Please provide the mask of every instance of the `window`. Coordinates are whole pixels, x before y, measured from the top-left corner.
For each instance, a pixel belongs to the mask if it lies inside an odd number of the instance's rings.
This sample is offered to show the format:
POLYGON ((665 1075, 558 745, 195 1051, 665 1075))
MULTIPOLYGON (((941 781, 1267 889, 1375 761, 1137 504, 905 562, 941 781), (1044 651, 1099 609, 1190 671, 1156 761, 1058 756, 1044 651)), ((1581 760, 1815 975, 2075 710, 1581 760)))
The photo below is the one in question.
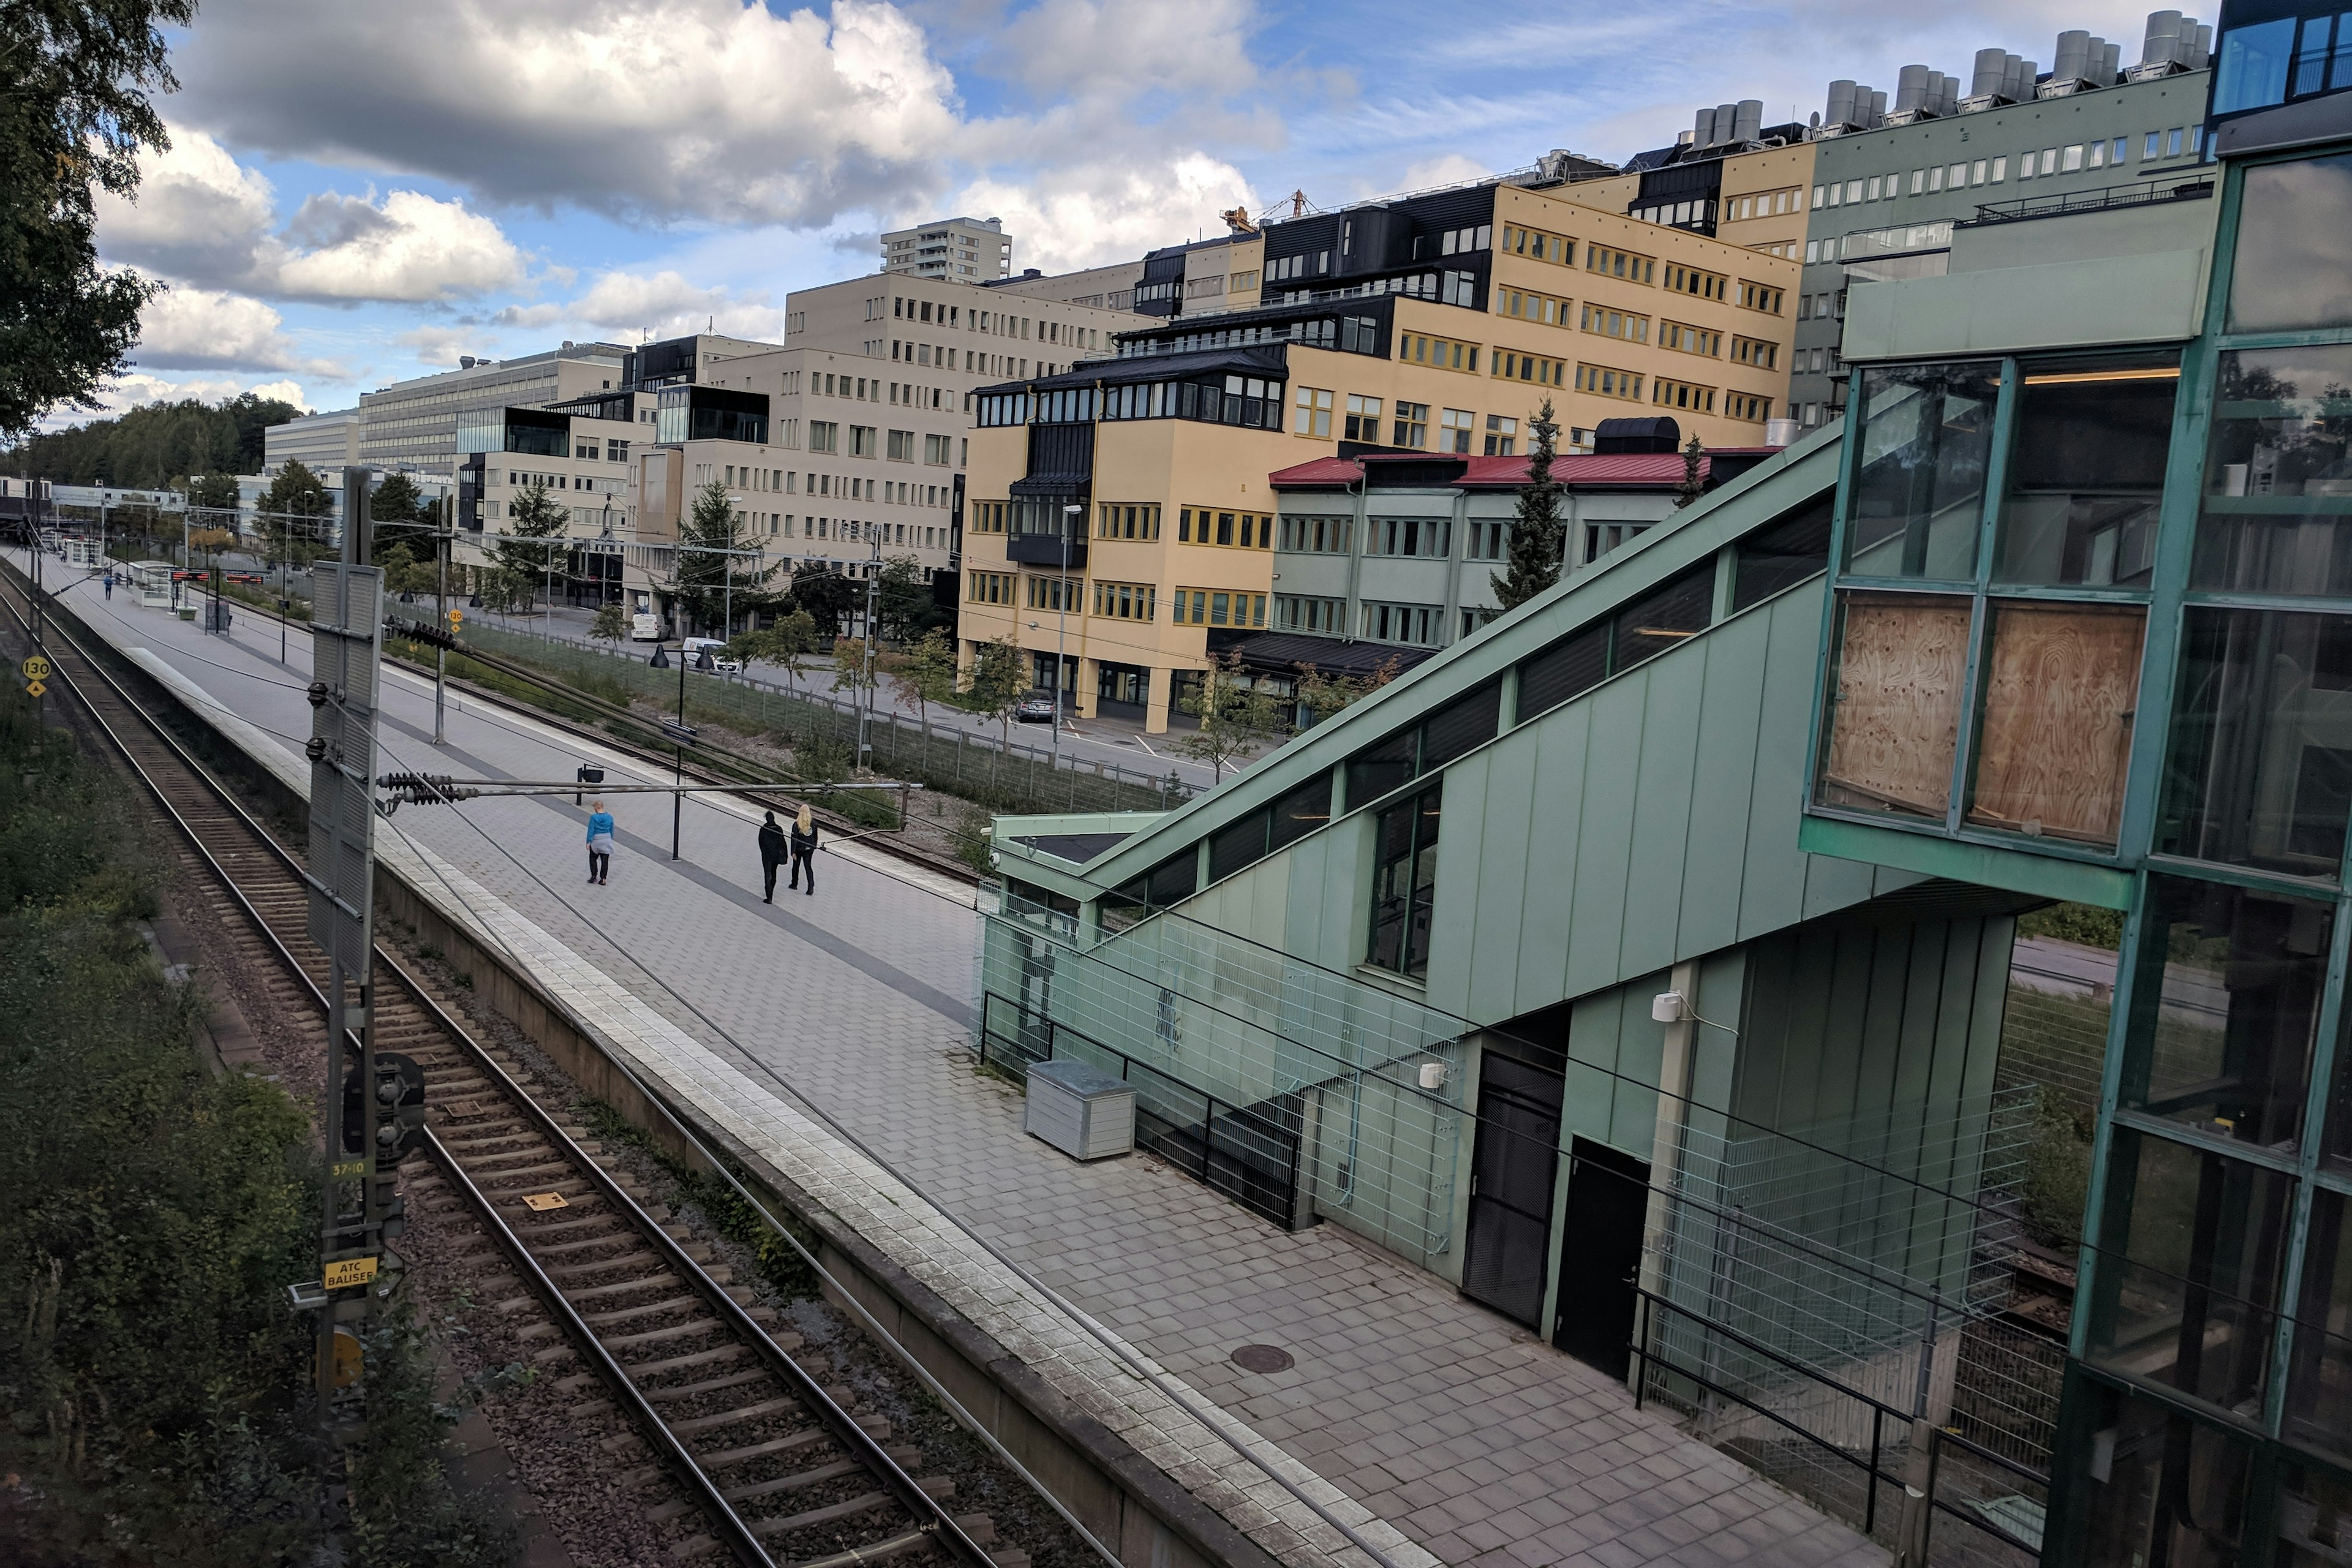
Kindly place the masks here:
POLYGON ((1566 362, 1497 349, 1492 355, 1493 374, 1498 379, 1515 380, 1544 385, 1561 386, 1565 384, 1566 362))
MULTIPOLYGON (((2250 1446, 2216 1426, 2194 1421, 2179 1410, 2087 1380, 2083 1383, 2084 1431, 2097 1431, 2095 1458, 2081 1484, 2093 1537, 2082 1568, 2141 1568, 2153 1563, 2195 1568, 2237 1562, 2245 1517, 2258 1506, 2250 1493, 2250 1446)), ((2329 1504, 2316 1500, 2282 1514, 2283 1535, 2286 1518, 2310 1521, 2315 1532, 2328 1528, 2329 1504)), ((2292 1554, 2283 1544, 2274 1561, 2283 1568, 2315 1568, 2326 1561, 2324 1548, 2292 1554)))
MULTIPOLYGON (((2352 223, 2352 153, 2249 167, 2243 177, 2240 233, 2253 238, 2241 241, 2235 251, 2226 327, 2231 333, 2352 326, 2352 290, 2344 286, 2340 264, 2342 237, 2352 223)), ((2321 377, 2309 374, 2294 379, 2306 397, 2318 393, 2321 377)), ((2280 371, 2296 360, 2292 354, 2273 356, 2280 371)))
POLYGON ((1442 605, 1365 602, 1361 606, 1361 626, 1359 635, 1367 640, 1425 647, 1437 647, 1444 634, 1444 613, 1442 605))
POLYGON ((1157 586, 1148 584, 1112 583, 1097 580, 1093 584, 1092 612, 1095 616, 1137 621, 1151 621, 1154 617, 1157 586))
POLYGON ((1329 438, 1331 432, 1335 396, 1332 391, 1301 385, 1295 390, 1294 434, 1318 438, 1329 438))
POLYGON ((1154 541, 1159 539, 1160 509, 1157 504, 1113 503, 1098 503, 1098 537, 1107 540, 1154 541))
POLYGON ((971 504, 971 531, 977 533, 1005 533, 1009 503, 1003 501, 979 501, 971 504))
POLYGON ((925 447, 924 461, 930 466, 949 466, 951 461, 951 437, 942 435, 926 435, 924 438, 925 447))
POLYGON ((910 462, 914 460, 915 432, 910 431, 894 430, 887 432, 887 457, 889 460, 910 462))
POLYGON ((1581 363, 1577 365, 1575 385, 1577 390, 1604 396, 1636 401, 1641 398, 1643 378, 1640 374, 1581 363))
POLYGON ((1420 334, 1406 333, 1400 336, 1398 356, 1401 362, 1475 374, 1478 368, 1478 346, 1465 342, 1420 334))
POLYGON ((1345 633, 1346 602, 1343 598, 1295 595, 1279 595, 1275 600, 1276 625, 1278 629, 1338 636, 1345 633))
POLYGON ((2062 150, 2061 172, 2067 173, 2080 172, 2084 168, 2085 149, 2083 144, 2072 144, 2062 150))
POLYGON ((1722 334, 1717 331, 1669 321, 1659 322, 1659 343, 1664 349, 1717 358, 1721 353, 1722 334))
POLYGON ((1724 413, 1729 418, 1752 423, 1764 423, 1771 417, 1772 400, 1759 395, 1735 393, 1726 393, 1724 400, 1724 413))
POLYGON ((1680 264, 1669 264, 1666 268, 1664 287, 1671 290, 1709 300, 1719 300, 1726 299, 1729 280, 1723 275, 1696 268, 1680 264))
POLYGON ((1654 405, 1696 413, 1714 413, 1717 389, 1661 377, 1654 378, 1652 398, 1654 405))
POLYGON ((809 424, 809 449, 812 453, 833 454, 838 451, 838 425, 835 422, 811 420, 809 424))
POLYGON ((1522 256, 1563 266, 1572 264, 1575 242, 1564 237, 1544 231, 1517 226, 1507 226, 1504 230, 1503 252, 1522 256))
POLYGON ((1013 577, 1007 574, 973 572, 969 574, 968 599, 971 604, 1014 604, 1013 577))
POLYGON ((1648 317, 1587 303, 1580 309, 1579 328, 1584 331, 1635 342, 1648 342, 1650 321, 1648 317))
POLYGON ((1499 731, 1499 684, 1490 682, 1432 712, 1421 724, 1399 732, 1353 755, 1348 762, 1346 800, 1350 808, 1367 805, 1494 738, 1499 731))
POLYGON ((1601 275, 1643 284, 1655 283, 1655 259, 1608 247, 1588 245, 1586 248, 1586 269, 1601 275))
POLYGON ((1429 956, 1442 788, 1433 787, 1381 813, 1375 828, 1376 855, 1371 929, 1367 958, 1370 964, 1416 979, 1425 976, 1429 956))
POLYGON ((1737 614, 1826 570, 1834 503, 1834 491, 1825 493, 1767 527, 1740 540, 1736 547, 1731 609, 1737 614))
POLYGON ((1427 405, 1400 400, 1395 405, 1391 445, 1401 447, 1417 449, 1425 446, 1427 440, 1430 408, 1427 405))
POLYGON ((1730 357, 1733 363, 1767 370, 1776 369, 1778 346, 1776 342, 1735 335, 1732 339, 1730 357))
POLYGON ((1564 298, 1514 288, 1508 289, 1498 286, 1495 289, 1495 313, 1543 325, 1564 325, 1570 318, 1570 301, 1564 298))
POLYGON ((1367 555, 1444 558, 1449 554, 1451 519, 1442 518, 1373 518, 1368 523, 1366 551, 1367 555))
POLYGON ((1783 311, 1784 291, 1778 287, 1743 280, 1738 285, 1737 302, 1742 307, 1777 315, 1783 311))
POLYGON ((2155 841, 2159 852, 2332 880, 2337 876, 2352 807, 2352 750, 2345 721, 2352 712, 2352 617, 2191 605, 2185 610, 2171 744, 2155 841))
POLYGON ((1267 514, 1220 509, 1181 507, 1178 537, 1181 542, 1244 548, 1271 548, 1273 544, 1273 518, 1267 514))
POLYGON ((1351 552, 1353 519, 1346 516, 1312 516, 1294 515, 1282 518, 1280 523, 1280 549, 1286 552, 1346 554, 1351 552))
MULTIPOLYGON (((1451 255, 1487 250, 1490 240, 1490 225, 1477 225, 1442 232, 1440 238, 1441 255, 1451 255)), ((1342 235, 1342 255, 1348 254, 1349 237, 1342 235)))
POLYGON ((1439 451, 1465 454, 1470 452, 1475 416, 1471 411, 1445 408, 1441 413, 1439 451))
POLYGON ((1467 524, 1465 558, 1470 561, 1500 561, 1506 558, 1508 535, 1508 523, 1502 520, 1473 518, 1467 524))
POLYGON ((1026 576, 1026 601, 1028 608, 1061 612, 1078 612, 1082 610, 1081 599, 1083 588, 1083 579, 1057 576, 1026 576))
POLYGON ((1997 582, 2037 584, 2147 587, 2149 578, 2179 374, 2177 367, 2126 364, 2113 367, 2025 367, 2015 420, 2018 431, 2009 462, 2010 488, 1999 521, 1993 574, 1997 582))
POLYGON ((1517 419, 1490 414, 1486 419, 1486 428, 1484 445, 1484 456, 1515 456, 1517 419))
POLYGON ((2217 392, 2191 574, 2192 585, 2202 589, 2296 595, 2352 595, 2352 515, 2342 510, 2352 492, 2352 433, 2341 413, 2342 388, 2352 384, 2352 346, 2231 351, 2219 355, 2217 392))
POLYGON ((1173 621, 1179 625, 1264 628, 1267 595, 1225 590, 1179 587, 1172 596, 1173 621))
POLYGON ((1343 436, 1346 440, 1374 444, 1380 443, 1382 398, 1350 394, 1347 398, 1343 436))
POLYGON ((1980 505, 2000 371, 1997 361, 1876 368, 1862 373, 1862 459, 1850 508, 1848 571, 1863 575, 1960 580, 1973 577, 1980 505))

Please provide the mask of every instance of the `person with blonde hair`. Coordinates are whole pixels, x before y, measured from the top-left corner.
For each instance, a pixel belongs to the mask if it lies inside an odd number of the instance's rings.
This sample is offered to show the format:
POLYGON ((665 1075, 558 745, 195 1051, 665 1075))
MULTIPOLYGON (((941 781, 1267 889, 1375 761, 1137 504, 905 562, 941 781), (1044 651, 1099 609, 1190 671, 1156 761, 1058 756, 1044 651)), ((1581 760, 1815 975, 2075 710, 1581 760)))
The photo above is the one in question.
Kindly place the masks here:
POLYGON ((604 885, 607 879, 612 851, 615 841, 616 826, 614 817, 606 810, 604 801, 593 802, 587 824, 586 842, 589 857, 589 882, 593 885, 604 885))
POLYGON ((818 843, 818 830, 813 809, 804 803, 800 808, 790 833, 791 868, 790 888, 798 889, 804 870, 807 878, 806 893, 813 897, 814 890, 814 856, 818 843))

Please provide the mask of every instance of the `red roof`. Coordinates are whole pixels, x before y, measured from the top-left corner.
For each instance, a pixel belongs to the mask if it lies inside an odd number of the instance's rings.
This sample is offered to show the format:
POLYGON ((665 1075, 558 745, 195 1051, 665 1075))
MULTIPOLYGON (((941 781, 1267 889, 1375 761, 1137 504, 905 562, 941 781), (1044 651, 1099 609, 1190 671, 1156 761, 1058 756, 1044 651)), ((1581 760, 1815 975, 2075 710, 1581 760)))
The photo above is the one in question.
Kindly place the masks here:
MULTIPOLYGON (((1568 453, 1555 457, 1551 471, 1556 481, 1577 488, 1672 488, 1684 480, 1684 460, 1680 453, 1584 454, 1568 453)), ((1444 460, 1445 454, 1370 454, 1360 458, 1320 458, 1271 473, 1268 483, 1275 489, 1351 486, 1363 479, 1366 464, 1444 460)), ((1528 457, 1490 457, 1471 455, 1461 458, 1465 467, 1454 486, 1465 489, 1517 488, 1527 482, 1528 457)), ((1702 479, 1710 472, 1711 462, 1703 456, 1700 466, 1702 479)))

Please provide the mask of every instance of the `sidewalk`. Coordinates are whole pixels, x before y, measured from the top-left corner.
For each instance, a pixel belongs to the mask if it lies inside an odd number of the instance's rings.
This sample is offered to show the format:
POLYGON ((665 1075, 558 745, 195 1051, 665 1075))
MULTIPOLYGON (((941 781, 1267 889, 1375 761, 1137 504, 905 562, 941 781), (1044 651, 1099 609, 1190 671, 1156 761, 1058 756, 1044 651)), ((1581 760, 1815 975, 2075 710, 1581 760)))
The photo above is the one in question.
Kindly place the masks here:
MULTIPOLYGON (((1128 1342, 1448 1564, 1880 1564, 1885 1553, 1656 1417, 1633 1409, 1627 1391, 1459 1297, 1442 1281, 1356 1244, 1334 1226, 1286 1235, 1148 1158, 1079 1167, 1020 1131, 1019 1096, 971 1070, 963 1052, 976 930, 967 894, 856 845, 827 845, 815 897, 778 889, 774 907, 761 903, 751 812, 698 802, 683 810, 681 862, 668 861, 668 808, 652 796, 617 796, 622 844, 608 887, 585 887, 582 816, 565 797, 477 801, 450 811, 404 806, 392 828, 593 966, 578 984, 625 996, 705 1046, 742 1092, 775 1105, 783 1083, 823 1108, 909 1182, 1128 1342), (1246 1343, 1278 1344, 1297 1364, 1270 1375, 1244 1371, 1229 1358, 1246 1343)), ((307 650, 298 639, 280 668, 274 631, 213 637, 155 613, 95 605, 95 589, 71 601, 89 623, 125 646, 142 646, 295 752, 309 729, 307 650)), ((384 767, 562 779, 584 755, 575 742, 509 716, 453 703, 446 749, 430 747, 430 691, 399 675, 386 679, 384 767)), ((609 782, 642 776, 638 766, 608 756, 609 782)), ((779 1108, 771 1127, 800 1120, 779 1108)))

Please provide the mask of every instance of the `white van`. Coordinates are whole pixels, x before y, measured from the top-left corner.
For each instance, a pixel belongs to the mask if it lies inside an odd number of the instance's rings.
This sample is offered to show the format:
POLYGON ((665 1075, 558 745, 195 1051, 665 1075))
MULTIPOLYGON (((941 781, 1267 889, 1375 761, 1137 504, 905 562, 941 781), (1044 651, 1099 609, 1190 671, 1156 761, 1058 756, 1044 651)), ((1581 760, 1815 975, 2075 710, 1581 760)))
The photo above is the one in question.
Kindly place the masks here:
POLYGON ((640 611, 633 614, 631 637, 633 641, 659 641, 661 635, 660 617, 651 611, 640 611))

